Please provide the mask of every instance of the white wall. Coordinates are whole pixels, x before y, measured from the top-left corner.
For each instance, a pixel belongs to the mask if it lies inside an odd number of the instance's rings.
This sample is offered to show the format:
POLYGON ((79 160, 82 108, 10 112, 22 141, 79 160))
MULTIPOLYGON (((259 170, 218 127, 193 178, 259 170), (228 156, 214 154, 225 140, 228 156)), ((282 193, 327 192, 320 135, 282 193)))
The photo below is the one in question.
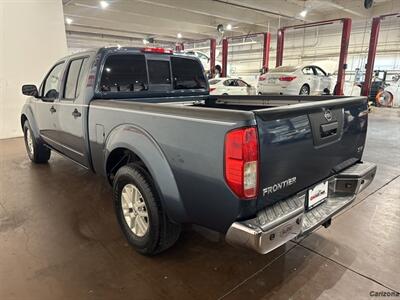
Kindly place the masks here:
POLYGON ((25 83, 31 83, 39 85, 45 74, 54 62, 67 54, 67 48, 62 4, 61 0, 0 0, 0 139, 21 136, 22 132, 20 125, 20 112, 26 98, 21 92, 21 86, 25 83))

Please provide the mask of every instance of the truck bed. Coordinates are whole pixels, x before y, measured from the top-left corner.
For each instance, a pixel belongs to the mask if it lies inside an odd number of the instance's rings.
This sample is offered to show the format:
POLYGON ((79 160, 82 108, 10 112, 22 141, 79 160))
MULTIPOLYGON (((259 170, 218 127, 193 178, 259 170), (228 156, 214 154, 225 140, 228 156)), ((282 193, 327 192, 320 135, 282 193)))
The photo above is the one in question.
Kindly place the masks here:
MULTIPOLYGON (((304 96, 231 96, 180 98, 164 98, 162 103, 144 103, 137 99, 111 100, 93 100, 90 105, 89 121, 92 153, 104 153, 105 144, 111 131, 122 124, 128 124, 131 131, 139 131, 145 127, 144 135, 148 135, 156 143, 168 162, 179 189, 179 194, 184 205, 181 215, 174 214, 173 218, 182 223, 188 221, 221 231, 225 231, 233 221, 255 216, 259 210, 305 190, 361 160, 367 129, 367 99, 362 97, 304 96), (226 133, 234 129, 248 126, 256 126, 259 140, 260 164, 259 190, 257 199, 249 201, 239 201, 226 184, 224 172, 224 144, 226 133), (273 186, 281 187, 271 192, 273 186), (99 133, 99 128, 105 132, 99 133), (284 184, 289 180, 291 184, 284 184)), ((93 154, 94 168, 103 173, 104 158, 93 154)))

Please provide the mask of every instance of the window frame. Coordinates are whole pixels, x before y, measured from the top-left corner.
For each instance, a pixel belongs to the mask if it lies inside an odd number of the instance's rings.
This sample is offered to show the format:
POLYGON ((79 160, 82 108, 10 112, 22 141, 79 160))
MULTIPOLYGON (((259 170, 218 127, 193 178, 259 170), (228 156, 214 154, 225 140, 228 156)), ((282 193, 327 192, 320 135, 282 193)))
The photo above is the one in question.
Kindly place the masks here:
POLYGON ((65 100, 74 102, 79 96, 80 95, 80 91, 78 89, 79 83, 79 79, 85 59, 88 58, 88 63, 89 61, 90 56, 87 55, 85 56, 74 57, 69 60, 67 64, 67 67, 64 72, 64 80, 62 93, 62 97, 60 97, 60 100, 65 100), (82 60, 79 70, 76 84, 75 89, 75 97, 73 98, 66 98, 65 96, 66 86, 70 69, 71 63, 77 60, 82 60))
MULTIPOLYGON (((44 97, 44 93, 46 82, 52 71, 58 66, 64 64, 63 68, 61 71, 62 75, 60 80, 58 84, 59 89, 61 89, 61 84, 65 71, 65 65, 66 61, 64 60, 60 61, 59 61, 52 66, 45 76, 39 88, 39 99, 44 100, 44 101, 49 99, 51 98, 48 98, 44 97)), ((58 98, 56 98, 53 100, 61 98, 60 97, 60 91, 58 91, 58 98)))

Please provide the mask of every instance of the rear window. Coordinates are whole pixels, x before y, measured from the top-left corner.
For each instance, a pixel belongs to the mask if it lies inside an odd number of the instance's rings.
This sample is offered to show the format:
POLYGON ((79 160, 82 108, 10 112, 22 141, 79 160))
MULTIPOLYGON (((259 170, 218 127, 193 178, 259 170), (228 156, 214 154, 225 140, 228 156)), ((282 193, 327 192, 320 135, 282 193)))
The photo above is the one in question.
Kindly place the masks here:
POLYGON ((269 73, 273 73, 288 72, 293 72, 297 70, 299 68, 296 66, 280 66, 276 68, 270 70, 269 73))
POLYGON ((207 83, 200 63, 196 60, 184 58, 175 57, 171 57, 172 71, 174 83, 174 89, 198 89, 207 87, 207 83))
POLYGON ((212 79, 214 80, 209 80, 209 84, 212 85, 214 85, 220 82, 222 80, 212 79))
POLYGON ((100 87, 101 91, 106 92, 133 92, 142 91, 147 89, 147 75, 146 64, 144 55, 129 54, 110 55, 106 60, 101 78, 100 87))
POLYGON ((149 76, 149 80, 151 84, 170 84, 171 81, 170 76, 170 66, 169 61, 149 60, 147 62, 148 66, 149 76))

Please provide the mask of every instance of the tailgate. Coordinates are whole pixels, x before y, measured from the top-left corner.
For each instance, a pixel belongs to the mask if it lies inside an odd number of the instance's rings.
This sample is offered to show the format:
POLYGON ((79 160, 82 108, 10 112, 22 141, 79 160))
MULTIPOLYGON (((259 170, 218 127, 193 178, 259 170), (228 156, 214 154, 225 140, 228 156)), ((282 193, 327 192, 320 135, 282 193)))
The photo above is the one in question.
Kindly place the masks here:
POLYGON ((260 146, 260 199, 258 206, 263 207, 290 196, 310 187, 319 182, 348 167, 361 159, 366 138, 368 114, 367 99, 363 97, 353 97, 303 103, 264 109, 254 110, 258 126, 260 146))

